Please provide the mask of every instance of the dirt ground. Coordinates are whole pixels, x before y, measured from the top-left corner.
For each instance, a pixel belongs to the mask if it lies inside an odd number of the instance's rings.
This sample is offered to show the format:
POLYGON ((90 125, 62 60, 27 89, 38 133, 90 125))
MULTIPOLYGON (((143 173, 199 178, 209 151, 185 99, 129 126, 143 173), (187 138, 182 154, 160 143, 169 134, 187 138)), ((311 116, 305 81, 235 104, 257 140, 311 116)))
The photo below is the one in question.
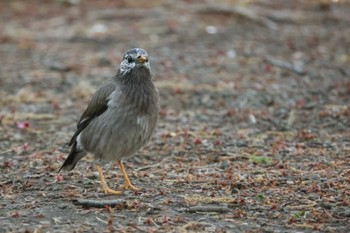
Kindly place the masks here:
MULTIPOLYGON (((77 1, 71 0, 34 1, 0 1, 0 188, 0 232, 350 232, 350 2, 339 0, 223 1, 159 1, 77 1), (139 192, 126 191, 119 196, 104 195, 101 191, 92 155, 83 159, 72 172, 57 173, 69 150, 67 144, 75 129, 76 123, 90 98, 100 83, 115 74, 124 52, 133 46, 148 50, 155 81, 161 96, 160 118, 156 133, 151 143, 133 157, 124 161, 128 174, 134 185, 140 188, 139 192), (116 206, 84 207, 77 204, 81 200, 120 201, 116 206)), ((105 164, 105 172, 109 186, 116 188, 124 181, 116 165, 105 164)))

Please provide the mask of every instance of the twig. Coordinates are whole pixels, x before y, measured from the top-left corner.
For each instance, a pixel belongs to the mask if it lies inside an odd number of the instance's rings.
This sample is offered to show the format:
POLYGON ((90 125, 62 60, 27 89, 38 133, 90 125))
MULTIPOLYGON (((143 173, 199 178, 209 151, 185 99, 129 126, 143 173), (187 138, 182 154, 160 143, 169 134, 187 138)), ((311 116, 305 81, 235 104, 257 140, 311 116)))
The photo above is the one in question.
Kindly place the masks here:
POLYGON ((275 22, 294 23, 305 23, 306 21, 310 21, 327 20, 325 19, 341 21, 350 22, 350 18, 346 11, 341 11, 334 9, 328 12, 322 11, 322 13, 318 12, 314 12, 305 10, 298 10, 294 9, 290 10, 277 9, 279 10, 272 9, 268 9, 261 7, 254 6, 255 10, 259 12, 259 14, 264 16, 275 22))
POLYGON ((150 219, 150 220, 155 226, 159 228, 160 226, 157 224, 156 223, 153 219, 150 219))
POLYGON ((39 174, 35 174, 31 175, 33 174, 29 174, 22 176, 26 179, 34 179, 41 178, 43 175, 43 173, 39 174))
POLYGON ((247 157, 240 154, 237 154, 229 152, 225 152, 225 154, 224 155, 219 157, 219 161, 230 160, 247 159, 245 160, 249 159, 247 157))
POLYGON ((108 224, 108 222, 101 219, 96 216, 96 219, 101 222, 105 224, 108 224))
POLYGON ((80 199, 75 199, 77 200, 73 200, 73 204, 78 205, 85 207, 103 208, 107 206, 113 207, 120 206, 124 206, 126 205, 126 201, 122 200, 98 200, 80 199))
POLYGON ((11 180, 5 180, 7 181, 0 182, 0 186, 12 183, 13 182, 15 181, 11 180))
POLYGON ((341 21, 349 22, 350 18, 346 11, 333 10, 326 12, 321 13, 302 10, 283 10, 267 9, 263 7, 259 7, 251 5, 243 7, 241 6, 232 6, 212 4, 201 7, 196 10, 201 13, 210 13, 214 12, 230 14, 235 14, 264 25, 274 30, 278 29, 278 23, 305 23, 305 21, 314 21, 323 19, 327 19, 341 21))
POLYGON ((161 162, 154 164, 149 165, 135 169, 135 171, 137 171, 148 170, 146 169, 157 167, 161 165, 165 162, 167 161, 167 159, 163 159, 161 162))
POLYGON ((266 61, 270 63, 271 65, 279 67, 293 71, 298 74, 302 75, 306 73, 304 69, 304 67, 303 63, 295 63, 293 64, 286 61, 276 59, 269 56, 265 56, 266 61))
POLYGON ((141 232, 149 232, 147 231, 142 229, 137 226, 135 225, 137 224, 132 224, 128 225, 130 226, 137 230, 141 232))
POLYGON ((162 11, 156 8, 150 9, 140 9, 125 8, 121 9, 118 9, 118 12, 113 9, 108 9, 91 11, 87 16, 88 19, 93 21, 100 20, 114 20, 118 18, 124 18, 122 19, 131 18, 138 18, 157 17, 161 17, 164 15, 162 11))
POLYGON ((264 16, 260 15, 258 11, 251 8, 238 6, 230 7, 222 5, 215 5, 213 4, 208 6, 202 7, 200 7, 197 11, 201 13, 208 13, 215 12, 231 14, 235 14, 239 16, 244 17, 250 20, 261 24, 273 30, 274 30, 278 29, 278 25, 276 23, 264 16))
POLYGON ((207 213, 208 212, 213 212, 224 213, 229 211, 229 208, 226 206, 194 206, 192 207, 188 207, 186 210, 186 212, 192 213, 199 212, 207 213))
POLYGON ((13 148, 9 149, 6 149, 8 150, 2 151, 1 150, 0 155, 12 152, 13 150, 13 148))

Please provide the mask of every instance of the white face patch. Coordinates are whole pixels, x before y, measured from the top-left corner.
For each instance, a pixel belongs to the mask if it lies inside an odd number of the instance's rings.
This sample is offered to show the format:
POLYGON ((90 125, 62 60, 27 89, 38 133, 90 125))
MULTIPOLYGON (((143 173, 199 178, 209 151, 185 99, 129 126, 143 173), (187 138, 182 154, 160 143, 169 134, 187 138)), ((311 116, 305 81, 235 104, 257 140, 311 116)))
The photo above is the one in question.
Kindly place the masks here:
POLYGON ((135 62, 129 63, 127 59, 124 59, 120 65, 120 71, 121 75, 124 75, 129 72, 136 66, 135 62))
POLYGON ((150 65, 148 60, 148 56, 147 52, 142 49, 137 48, 129 50, 125 53, 122 61, 120 65, 120 74, 123 76, 128 73, 132 71, 135 68, 141 67, 145 67, 149 69, 150 71, 150 65), (138 61, 138 58, 141 56, 147 58, 147 60, 143 62, 142 63, 138 61))

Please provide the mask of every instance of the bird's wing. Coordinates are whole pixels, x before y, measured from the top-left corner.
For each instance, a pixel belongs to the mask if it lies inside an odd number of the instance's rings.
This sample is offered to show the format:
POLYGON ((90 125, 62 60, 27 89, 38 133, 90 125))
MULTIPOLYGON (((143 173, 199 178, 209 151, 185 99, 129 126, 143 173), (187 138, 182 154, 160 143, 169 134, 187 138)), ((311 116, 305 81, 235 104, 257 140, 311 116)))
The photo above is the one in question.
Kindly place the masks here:
POLYGON ((72 137, 69 143, 69 146, 73 145, 76 140, 77 136, 85 129, 94 118, 99 116, 104 112, 107 110, 108 106, 109 97, 114 90, 115 90, 116 86, 115 82, 112 81, 114 80, 109 80, 103 84, 95 93, 92 98, 86 109, 82 115, 77 125, 77 129, 73 136, 72 137))

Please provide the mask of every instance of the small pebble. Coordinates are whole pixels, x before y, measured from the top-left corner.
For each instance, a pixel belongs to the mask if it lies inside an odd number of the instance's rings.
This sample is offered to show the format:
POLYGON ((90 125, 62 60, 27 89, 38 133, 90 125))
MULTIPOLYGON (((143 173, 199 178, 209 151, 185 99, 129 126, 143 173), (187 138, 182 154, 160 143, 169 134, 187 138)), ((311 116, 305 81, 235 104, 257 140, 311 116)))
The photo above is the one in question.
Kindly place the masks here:
POLYGON ((58 205, 58 208, 63 209, 67 209, 65 208, 69 207, 69 204, 65 203, 58 205))
POLYGON ((217 32, 217 28, 214 26, 207 26, 206 28, 206 32, 209 34, 216 34, 217 32))

